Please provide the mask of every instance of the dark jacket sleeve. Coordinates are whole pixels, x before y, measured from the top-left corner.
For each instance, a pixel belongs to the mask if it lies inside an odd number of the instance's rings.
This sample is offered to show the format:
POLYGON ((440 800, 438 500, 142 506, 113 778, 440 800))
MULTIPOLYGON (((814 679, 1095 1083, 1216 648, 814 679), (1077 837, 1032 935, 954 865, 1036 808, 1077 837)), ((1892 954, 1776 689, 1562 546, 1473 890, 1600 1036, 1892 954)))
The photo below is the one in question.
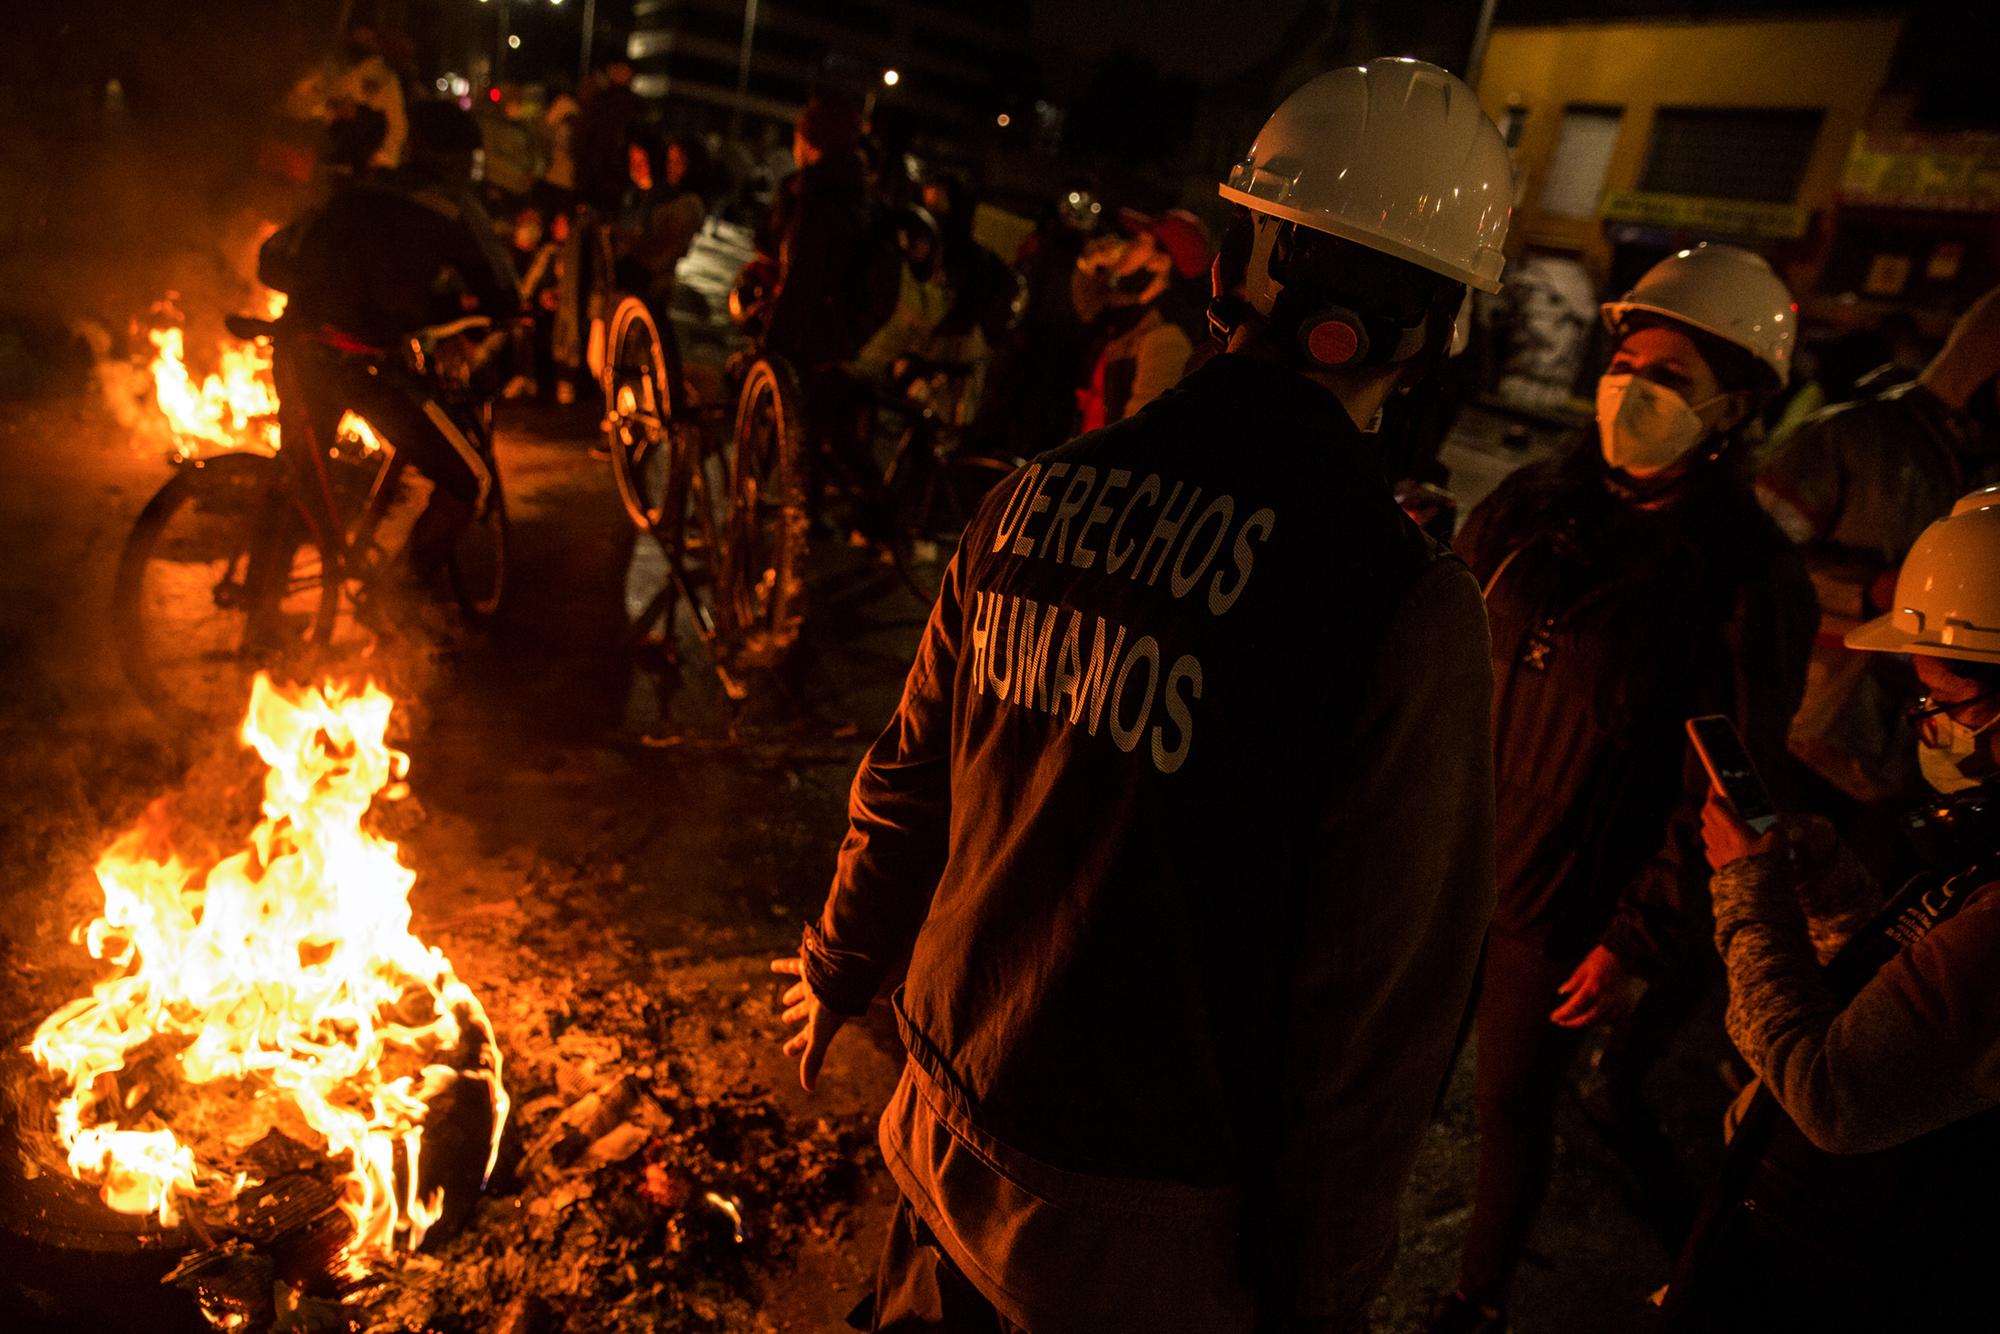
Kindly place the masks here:
MULTIPOLYGON (((1734 720, 1761 775, 1783 804, 1791 765, 1785 738, 1804 691, 1806 669, 1818 621, 1817 603, 1799 557, 1787 550, 1773 555, 1740 588, 1714 642, 1703 646, 1695 660, 1696 679, 1689 705, 1690 716, 1720 713, 1734 720)), ((1681 766, 1680 796, 1669 817, 1663 844, 1621 892, 1617 910, 1600 940, 1630 971, 1656 979, 1681 966, 1707 934, 1706 893, 1709 875, 1701 840, 1701 813, 1710 783, 1705 770, 1678 733, 1679 720, 1667 720, 1674 732, 1664 740, 1676 753, 1661 760, 1681 766)))
POLYGON ((865 756, 849 792, 849 829, 838 856, 835 878, 818 921, 806 929, 802 946, 806 978, 818 1000, 840 1014, 857 1015, 866 1009, 887 975, 906 959, 925 918, 947 855, 951 797, 949 777, 953 684, 960 637, 960 567, 955 556, 927 624, 895 715, 865 756))
POLYGON ((1290 972, 1275 1152, 1268 1164, 1268 1232, 1256 1248, 1270 1265, 1266 1308, 1281 1316, 1273 1328, 1331 1330, 1357 1327, 1394 1254, 1398 1202, 1447 1068, 1494 897, 1490 650, 1479 588, 1459 560, 1447 559, 1429 569, 1396 615, 1353 734, 1336 739, 1328 753, 1351 758, 1327 792, 1312 837, 1298 930, 1299 952, 1290 972))
POLYGON ((1784 862, 1762 855, 1729 864, 1714 879, 1716 940, 1729 974, 1728 1033, 1789 1117, 1816 1146, 1829 1153, 1862 1153, 1887 1149, 2000 1104, 2000 901, 2000 892, 1989 886, 1951 918, 1893 959, 1844 1007, 1825 982, 1784 862))

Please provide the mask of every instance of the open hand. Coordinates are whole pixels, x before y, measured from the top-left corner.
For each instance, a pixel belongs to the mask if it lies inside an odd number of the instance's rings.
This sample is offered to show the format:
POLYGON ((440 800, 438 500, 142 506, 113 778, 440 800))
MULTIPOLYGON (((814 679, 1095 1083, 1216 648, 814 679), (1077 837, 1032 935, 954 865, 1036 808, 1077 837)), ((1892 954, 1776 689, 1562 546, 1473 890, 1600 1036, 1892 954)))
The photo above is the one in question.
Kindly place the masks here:
POLYGON ((1569 1028, 1579 1028, 1599 1023, 1613 1024, 1630 1014, 1645 991, 1645 980, 1631 974, 1613 952, 1600 944, 1590 952, 1568 979, 1559 986, 1558 994, 1567 998, 1549 1015, 1552 1023, 1569 1028))
POLYGON ((783 1018, 787 1025, 803 1024, 802 1028, 787 1039, 782 1049, 786 1055, 800 1057, 799 1075, 802 1087, 809 1093, 813 1090, 827 1051, 846 1018, 821 1004, 804 978, 804 960, 797 955, 772 960, 771 972, 799 979, 782 996, 786 1007, 783 1018))

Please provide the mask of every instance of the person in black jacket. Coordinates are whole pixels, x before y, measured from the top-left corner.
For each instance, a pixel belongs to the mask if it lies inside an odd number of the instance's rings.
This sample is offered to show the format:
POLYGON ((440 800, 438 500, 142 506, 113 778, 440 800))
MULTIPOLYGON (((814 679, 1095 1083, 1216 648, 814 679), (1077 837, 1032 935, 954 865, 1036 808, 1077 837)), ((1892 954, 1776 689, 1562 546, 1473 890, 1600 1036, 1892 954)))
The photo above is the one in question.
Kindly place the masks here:
POLYGON ((1761 511, 1742 468, 1736 436, 1764 397, 1782 383, 1793 339, 1791 296, 1761 258, 1730 247, 1708 246, 1667 258, 1605 312, 1616 346, 1598 393, 1598 447, 1516 473, 1471 515, 1457 542, 1485 590, 1493 636, 1499 899, 1486 947, 1476 1015, 1479 1168, 1459 1287, 1433 1311, 1433 1331, 1497 1331, 1550 1171, 1556 1104, 1569 1063, 1588 1026, 1622 1026, 1603 1061, 1610 1125, 1652 1192, 1656 1226, 1672 1245, 1693 1205, 1637 1095, 1639 1078, 1688 1010, 1689 972, 1707 929, 1698 818, 1708 781, 1684 741, 1689 716, 1719 713, 1734 718, 1765 775, 1778 779, 1817 621, 1811 588, 1791 547, 1761 511))
POLYGON ((404 551, 419 581, 437 576, 492 484, 491 466, 471 439, 434 403, 424 381, 402 368, 393 353, 418 329, 478 313, 502 327, 519 309, 518 279, 486 213, 471 194, 471 167, 480 132, 470 116, 450 103, 422 103, 411 111, 408 163, 394 171, 340 181, 327 204, 273 235, 259 255, 259 279, 289 297, 283 322, 293 335, 280 339, 273 367, 289 444, 298 436, 312 456, 331 448, 343 412, 359 414, 435 484, 404 551))
POLYGON ((771 297, 765 340, 766 349, 785 356, 808 382, 818 372, 853 355, 871 329, 863 328, 853 299, 859 286, 855 270, 863 261, 870 214, 867 184, 859 148, 861 121, 859 110, 837 99, 815 96, 800 114, 795 130, 794 155, 800 169, 782 183, 774 201, 767 245, 777 262, 777 285, 771 297))
POLYGON ((1357 1328, 1394 1251, 1396 1206, 1448 1059, 1491 900, 1489 665, 1478 589, 1464 565, 1402 515, 1362 427, 1397 384, 1422 376, 1444 344, 1467 282, 1497 288, 1512 183, 1504 143, 1466 85, 1433 65, 1394 59, 1320 75, 1278 109, 1220 192, 1242 208, 1215 279, 1226 352, 1133 417, 1040 456, 984 502, 949 569, 895 715, 857 773, 833 888, 795 956, 779 960, 802 1083, 812 1088, 836 1032, 908 960, 895 1008, 910 1059, 881 1123, 880 1142, 902 1198, 862 1327, 880 1330, 1232 1331, 1357 1328), (1401 185, 1412 197, 1385 219, 1380 200, 1401 185))

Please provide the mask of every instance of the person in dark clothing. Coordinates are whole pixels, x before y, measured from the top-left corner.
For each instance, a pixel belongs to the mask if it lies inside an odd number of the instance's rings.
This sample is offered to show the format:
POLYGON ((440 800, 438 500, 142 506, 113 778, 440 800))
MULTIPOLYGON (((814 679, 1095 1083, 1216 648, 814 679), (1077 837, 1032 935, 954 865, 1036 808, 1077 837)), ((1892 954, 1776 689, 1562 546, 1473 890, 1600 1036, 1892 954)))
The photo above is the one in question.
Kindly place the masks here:
POLYGON ((815 97, 801 113, 795 128, 794 155, 800 169, 781 184, 773 206, 769 243, 778 265, 777 285, 771 296, 765 342, 767 349, 785 356, 808 379, 823 368, 851 357, 872 330, 860 327, 855 306, 857 267, 863 264, 870 212, 862 161, 858 151, 861 123, 858 110, 835 99, 815 97))
POLYGON ((1887 903, 1823 818, 1786 816, 1760 837, 1718 796, 1711 793, 1704 826, 1713 880, 1715 939, 1729 972, 1728 1034, 1758 1077, 1739 1106, 1729 1163, 1704 1228, 1678 1266, 1663 1323, 1676 1334, 1763 1330, 1967 1330, 1992 1324, 1991 1259, 2000 1242, 1994 1191, 2000 1184, 2000 827, 1994 800, 2000 775, 2000 490, 1969 494, 1918 538, 1899 576, 1891 613, 1855 629, 1846 642, 1858 652, 1909 654, 1924 694, 1914 709, 1920 767, 1937 794, 1909 817, 1902 888, 1887 903))
POLYGON ((834 886, 796 956, 779 960, 802 1083, 813 1086, 834 1035, 907 959, 907 979, 893 1002, 910 1058, 881 1123, 881 1145, 903 1197, 864 1324, 874 1330, 1203 1331, 1358 1328, 1394 1249, 1396 1205, 1447 1061, 1490 901, 1489 670, 1478 589, 1460 561, 1406 520, 1383 484, 1362 424, 1397 382, 1427 370, 1468 281, 1496 288, 1512 185, 1504 144, 1465 84, 1420 61, 1380 61, 1319 76, 1280 107, 1220 192, 1243 207, 1215 281, 1227 352, 1132 418, 1040 456, 984 502, 948 571, 895 716, 857 773, 834 886), (1409 180, 1410 145, 1421 146, 1432 199, 1460 191, 1462 209, 1355 224, 1347 205, 1409 180), (1346 313, 1345 338, 1318 329, 1333 303, 1346 313))
POLYGON ((601 82, 593 82, 580 103, 573 136, 575 186, 579 200, 606 215, 615 214, 629 187, 629 146, 645 115, 645 102, 632 88, 633 71, 630 64, 620 60, 605 68, 601 82))
POLYGON ((1091 332, 1076 311, 1070 290, 1077 263, 1103 209, 1084 181, 1072 182, 1017 251, 1013 266, 1024 291, 1024 308, 1017 326, 1002 345, 971 438, 982 453, 1016 451, 1029 457, 1064 441, 1075 429, 1074 391, 1089 367, 1091 332))
POLYGON ((402 169, 344 181, 324 206, 273 235, 259 256, 259 279, 289 296, 273 367, 288 438, 304 437, 303 461, 318 461, 333 444, 341 414, 353 410, 407 456, 435 487, 405 550, 419 580, 435 576, 492 485, 491 467, 466 433, 436 406, 426 385, 393 355, 415 330, 478 313, 502 327, 519 308, 518 280, 492 225, 470 192, 472 155, 480 142, 478 127, 466 113, 446 103, 423 103, 411 111, 408 161, 402 169))
POLYGON ((943 338, 956 338, 979 329, 988 347, 997 347, 1010 329, 1018 285, 1004 261, 974 238, 974 219, 978 201, 964 179, 952 173, 938 173, 924 183, 921 201, 940 226, 942 276, 952 295, 950 305, 936 332, 943 338))
MULTIPOLYGON (((1585 1028, 1628 1021, 1637 1006, 1687 1013, 1703 911, 1697 819, 1708 780, 1684 743, 1687 718, 1717 712, 1734 718, 1766 775, 1780 775, 1785 733, 1799 698, 1814 622, 1811 588, 1790 546, 1760 511, 1742 468, 1736 433, 1781 380, 1791 347, 1790 295, 1762 259, 1733 248, 1709 246, 1671 256, 1604 312, 1616 347, 1598 391, 1598 447, 1516 473, 1471 515, 1457 544, 1485 590, 1494 648, 1498 903, 1487 941, 1476 1014, 1476 1094, 1480 1139, 1475 1198, 1457 1289, 1434 1308, 1433 1331, 1497 1331, 1550 1173, 1556 1101, 1585 1028)), ((1650 1060, 1626 1051, 1610 1102, 1626 1120, 1643 1114, 1636 1087, 1650 1060)), ((1684 1229, 1692 1202, 1684 1187, 1658 1203, 1662 1232, 1684 1229)), ((1653 1128, 1650 1169, 1670 1161, 1653 1128)), ((1669 1025, 1642 1011, 1656 1044, 1669 1025)))
MULTIPOLYGON (((872 209, 859 146, 862 120, 858 108, 838 98, 815 96, 802 111, 795 126, 794 157, 800 168, 781 184, 774 200, 766 243, 776 260, 776 279, 765 304, 764 351, 785 358, 799 374, 805 401, 809 465, 813 473, 809 502, 816 515, 831 475, 865 476, 875 469, 867 450, 868 391, 844 368, 895 305, 894 273, 883 307, 873 301, 872 209)), ((866 505, 856 528, 868 537, 881 533, 885 522, 866 505)))

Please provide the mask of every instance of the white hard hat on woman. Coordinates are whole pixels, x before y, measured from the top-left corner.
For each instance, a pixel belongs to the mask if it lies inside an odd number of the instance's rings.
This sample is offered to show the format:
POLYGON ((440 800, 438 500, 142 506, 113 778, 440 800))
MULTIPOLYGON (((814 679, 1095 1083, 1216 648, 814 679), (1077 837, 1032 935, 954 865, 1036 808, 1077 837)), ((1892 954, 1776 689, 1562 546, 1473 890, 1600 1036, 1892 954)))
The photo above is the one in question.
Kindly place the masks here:
POLYGON ((1719 455, 1758 406, 1788 379, 1796 337, 1797 306, 1784 282, 1761 257, 1735 246, 1702 244, 1673 254, 1647 271, 1627 294, 1602 306, 1602 315, 1617 344, 1612 364, 1597 386, 1597 420, 1603 454, 1612 466, 1640 478, 1669 472, 1705 443, 1711 456, 1719 455), (1634 336, 1647 330, 1665 331, 1637 341, 1634 336))

